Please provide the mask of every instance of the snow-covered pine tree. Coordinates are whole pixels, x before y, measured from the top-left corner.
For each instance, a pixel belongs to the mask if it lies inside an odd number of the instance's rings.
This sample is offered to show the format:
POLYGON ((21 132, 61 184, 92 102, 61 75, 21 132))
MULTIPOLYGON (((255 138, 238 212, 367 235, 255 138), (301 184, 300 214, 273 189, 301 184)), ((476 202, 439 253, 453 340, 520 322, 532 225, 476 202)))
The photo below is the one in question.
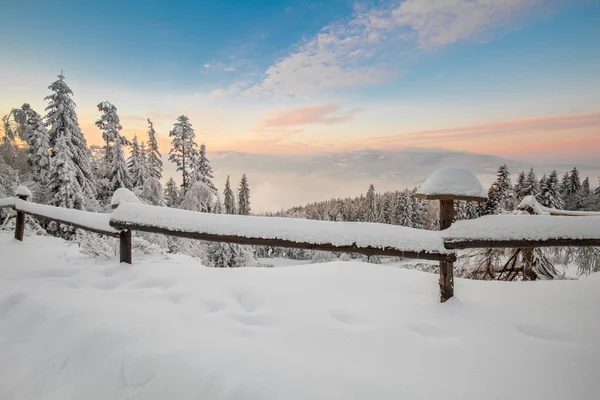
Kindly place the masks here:
POLYGON ((526 176, 524 171, 521 171, 518 176, 517 180, 514 187, 514 191, 516 195, 518 200, 520 200, 524 197, 525 197, 523 194, 524 192, 526 176))
POLYGON ((140 197, 145 200, 150 204, 156 206, 164 206, 164 198, 163 189, 162 185, 158 179, 154 177, 150 177, 145 180, 142 191, 140 197))
POLYGON ((163 164, 161 159, 162 157, 159 151, 156 137, 156 133, 153 127, 153 124, 149 118, 147 119, 149 127, 148 132, 148 136, 147 157, 149 169, 148 177, 153 177, 160 180, 162 178, 163 164))
POLYGON ((559 188, 558 175, 555 169, 551 174, 542 178, 540 185, 541 190, 539 196, 538 196, 540 203, 544 206, 557 209, 562 209, 563 203, 559 188))
POLYGON ((193 165, 194 171, 193 173, 195 181, 200 181, 210 188, 215 196, 218 192, 212 180, 214 176, 213 175, 213 171, 209 161, 206 155, 206 148, 205 143, 201 144, 199 151, 194 155, 193 165))
POLYGON ((179 203, 180 194, 176 183, 173 177, 169 177, 168 181, 167 181, 164 193, 164 197, 167 207, 178 207, 179 203))
POLYGON ((525 180, 524 185, 520 194, 521 199, 529 195, 534 196, 538 194, 540 189, 538 181, 533 168, 531 168, 525 180))
POLYGON ((250 215, 251 210, 250 205, 250 194, 248 182, 246 175, 247 174, 243 174, 243 176, 240 182, 240 185, 238 189, 238 213, 241 215, 250 215))
POLYGON ((113 191, 114 191, 120 188, 124 188, 131 189, 131 179, 128 171, 121 140, 116 140, 112 149, 110 157, 111 161, 109 177, 113 191))
POLYGON ((145 155, 140 148, 138 140, 136 134, 132 141, 131 154, 127 161, 127 165, 131 184, 131 187, 140 189, 143 187, 146 177, 146 172, 144 171, 145 165, 145 155))
POLYGON ((582 181, 581 185, 581 189, 580 190, 582 197, 587 197, 591 195, 592 193, 590 184, 589 179, 589 177, 587 177, 582 181))
MULTIPOLYGON (((121 139, 120 131, 122 127, 120 123, 120 119, 117 113, 117 109, 112 103, 105 101, 97 105, 98 110, 103 113, 100 118, 94 123, 102 132, 102 137, 106 144, 105 147, 105 158, 107 163, 111 165, 111 154, 114 142, 121 139)), ((127 145, 128 141, 125 139, 122 143, 122 145, 127 145)))
POLYGON ((570 180, 570 176, 568 170, 562 177, 559 187, 560 192, 563 196, 563 198, 567 196, 567 192, 569 187, 570 180))
POLYGON ((61 135, 65 137, 65 141, 72 155, 72 161, 75 166, 75 172, 79 185, 82 189, 85 199, 89 199, 88 203, 95 202, 96 194, 96 190, 94 182, 94 178, 90 164, 90 160, 91 154, 80 128, 78 122, 75 104, 71 98, 73 92, 66 83, 62 74, 58 78, 58 80, 52 83, 49 88, 53 93, 45 97, 45 100, 49 100, 49 104, 46 108, 47 114, 45 117, 46 124, 49 128, 49 140, 51 149, 55 147, 57 139, 61 135))
POLYGON ((374 185, 371 183, 367 192, 365 200, 366 200, 365 207, 366 205, 365 214, 365 222, 377 222, 377 205, 376 201, 374 185))
POLYGON ((570 195, 575 194, 579 192, 581 188, 581 183, 580 179, 579 172, 575 166, 571 171, 570 174, 569 179, 569 183, 567 189, 567 195, 570 195))
POLYGON ((145 181, 150 178, 150 170, 148 158, 148 153, 145 142, 141 142, 140 145, 140 169, 143 180, 145 181))
POLYGON ((488 192, 488 200, 485 204, 485 215, 495 214, 504 209, 508 210, 512 209, 513 187, 510 178, 510 174, 506 165, 506 164, 498 168, 497 179, 492 185, 488 192))
POLYGON ((77 179, 77 168, 74 162, 74 156, 68 143, 69 141, 68 132, 65 134, 60 134, 56 139, 50 164, 50 173, 48 181, 49 185, 49 204, 58 207, 77 209, 83 209, 85 201, 83 191, 77 179))
POLYGON ((228 176, 226 181, 224 193, 224 212, 227 214, 236 214, 236 207, 234 194, 231 188, 230 183, 230 177, 228 176))
POLYGON ((200 212, 212 212, 214 201, 212 192, 208 186, 202 182, 196 181, 185 193, 182 201, 180 207, 186 210, 200 212))
POLYGON ((414 227, 416 218, 415 207, 415 202, 408 189, 405 189, 402 195, 402 202, 404 206, 401 214, 400 215, 399 225, 409 227, 414 227))
POLYGON ((184 193, 190 187, 193 182, 192 178, 193 168, 193 161, 197 151, 197 145, 194 140, 195 136, 194 130, 189 120, 185 115, 181 115, 177 120, 169 134, 172 138, 172 146, 169 153, 169 160, 177 165, 177 171, 182 171, 182 188, 184 193))
POLYGON ((387 192, 383 194, 383 198, 380 217, 378 221, 382 223, 391 224, 392 222, 392 211, 393 213, 392 204, 392 194, 387 192))
POLYGON ((222 214, 223 212, 223 205, 219 194, 217 194, 215 202, 212 208, 212 212, 216 214, 222 214))
MULTIPOLYGON (((38 190, 45 191, 50 171, 50 161, 51 155, 49 139, 49 134, 40 115, 31 109, 28 104, 24 104, 23 109, 27 118, 26 123, 29 132, 27 136, 29 147, 28 163, 32 169, 32 178, 38 185, 38 190)), ((45 202, 45 196, 36 194, 42 202, 45 202)))

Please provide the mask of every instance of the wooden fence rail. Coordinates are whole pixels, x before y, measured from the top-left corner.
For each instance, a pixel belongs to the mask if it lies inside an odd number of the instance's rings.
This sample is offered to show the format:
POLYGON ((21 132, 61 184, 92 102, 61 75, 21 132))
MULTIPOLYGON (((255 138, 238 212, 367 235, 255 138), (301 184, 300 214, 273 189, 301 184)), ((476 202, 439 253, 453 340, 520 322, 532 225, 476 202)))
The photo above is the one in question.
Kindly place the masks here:
POLYGON ((456 259, 455 249, 484 248, 526 248, 572 246, 600 246, 600 216, 503 216, 491 216, 450 224, 453 207, 450 200, 441 210, 443 231, 429 231, 381 224, 326 222, 280 218, 277 222, 285 226, 283 230, 292 236, 277 237, 277 233, 263 235, 266 221, 276 221, 269 217, 224 216, 125 203, 121 208, 114 204, 115 211, 110 215, 55 207, 29 202, 25 194, 14 198, 0 199, 0 208, 12 208, 17 211, 15 234, 17 240, 23 241, 26 214, 115 238, 120 240, 120 262, 132 264, 132 231, 141 231, 199 240, 234 243, 242 245, 258 245, 361 254, 435 260, 440 262, 440 290, 442 303, 453 296, 453 263, 456 259), (384 232, 385 236, 377 235, 383 242, 392 243, 398 240, 402 245, 377 246, 360 242, 335 242, 336 232, 345 232, 347 227, 358 238, 363 228, 368 232, 384 232), (296 227, 311 230, 324 228, 319 240, 301 240, 304 234, 292 235, 296 227), (150 218, 144 219, 147 214, 162 216, 165 221, 187 222, 185 227, 171 228, 150 218), (244 236, 228 233, 237 224, 246 228, 244 236), (424 239, 422 249, 416 248, 420 239, 424 239), (324 243, 322 237, 330 237, 330 243, 324 243), (220 224, 220 229, 212 227, 220 224), (392 241, 387 235, 392 234, 392 241), (494 232, 502 232, 501 236, 494 232))

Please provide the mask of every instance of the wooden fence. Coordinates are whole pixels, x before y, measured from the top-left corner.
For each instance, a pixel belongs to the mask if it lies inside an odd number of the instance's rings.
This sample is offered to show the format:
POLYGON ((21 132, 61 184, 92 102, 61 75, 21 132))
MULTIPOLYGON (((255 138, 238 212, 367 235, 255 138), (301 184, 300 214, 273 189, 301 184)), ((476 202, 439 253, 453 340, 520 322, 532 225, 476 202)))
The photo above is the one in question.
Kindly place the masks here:
POLYGON ((0 199, 0 208, 11 208, 17 211, 15 233, 16 240, 23 240, 26 214, 112 237, 118 237, 120 241, 120 262, 132 264, 132 231, 141 231, 216 242, 236 243, 242 245, 258 245, 361 254, 432 260, 440 261, 440 290, 442 303, 454 294, 453 263, 456 259, 455 249, 482 248, 527 248, 567 246, 600 246, 600 215, 582 213, 566 216, 489 216, 467 221, 459 221, 451 225, 452 215, 448 215, 448 207, 442 207, 441 216, 447 229, 440 231, 428 231, 384 224, 329 222, 279 218, 277 222, 283 226, 284 238, 277 232, 271 234, 264 229, 264 221, 273 221, 272 217, 239 216, 210 214, 130 203, 114 204, 115 211, 110 214, 96 213, 55 207, 29 202, 27 196, 21 195, 14 198, 0 199), (336 241, 336 232, 345 232, 351 230, 348 241, 354 240, 352 234, 359 238, 362 232, 383 232, 382 243, 377 245, 357 239, 353 242, 336 241), (303 239, 302 235, 293 235, 297 229, 324 230, 318 240, 303 239), (185 223, 174 228, 167 223, 155 221, 161 216, 166 220, 185 223), (243 235, 230 233, 236 229, 227 229, 238 225, 247 228, 243 235))

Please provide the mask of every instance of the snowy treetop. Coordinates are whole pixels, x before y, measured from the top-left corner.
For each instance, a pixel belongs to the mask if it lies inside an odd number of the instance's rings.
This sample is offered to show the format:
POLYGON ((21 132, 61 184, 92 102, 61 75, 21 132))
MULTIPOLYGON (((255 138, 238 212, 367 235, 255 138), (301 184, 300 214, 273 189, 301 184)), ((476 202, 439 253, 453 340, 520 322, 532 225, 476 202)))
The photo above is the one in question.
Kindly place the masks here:
POLYGON ((492 241, 512 241, 516 240, 541 241, 556 239, 600 239, 600 217, 592 216, 582 217, 539 215, 489 215, 477 219, 457 221, 449 228, 442 232, 443 240, 455 242, 475 240, 492 241))
POLYGON ((487 192, 473 173, 463 168, 451 167, 447 167, 438 170, 432 173, 416 192, 417 197, 422 197, 432 199, 444 197, 467 200, 480 201, 487 199, 487 192))
POLYGON ((135 194, 131 191, 125 188, 118 188, 114 193, 111 200, 111 206, 115 206, 119 205, 123 203, 140 203, 140 201, 135 194))
POLYGON ((223 236, 235 236, 248 238, 275 239, 314 244, 331 244, 335 246, 350 246, 382 248, 391 248, 399 251, 436 253, 441 254, 453 254, 450 250, 445 249, 439 232, 382 224, 358 222, 337 222, 287 218, 202 213, 183 210, 137 204, 126 203, 121 205, 112 213, 112 221, 132 224, 147 225, 183 232, 191 232, 223 236))
POLYGON ((21 185, 21 186, 18 187, 15 193, 15 196, 22 196, 31 198, 33 195, 31 191, 26 187, 21 185))

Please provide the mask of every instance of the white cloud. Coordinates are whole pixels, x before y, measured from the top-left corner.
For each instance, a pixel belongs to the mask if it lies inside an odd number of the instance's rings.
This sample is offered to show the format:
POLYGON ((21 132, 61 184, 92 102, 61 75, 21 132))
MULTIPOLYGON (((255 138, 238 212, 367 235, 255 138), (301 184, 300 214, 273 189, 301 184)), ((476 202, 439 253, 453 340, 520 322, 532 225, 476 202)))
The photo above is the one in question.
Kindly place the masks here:
POLYGON ((328 92, 356 86, 380 84, 393 79, 400 74, 401 57, 411 51, 430 51, 440 46, 468 40, 480 41, 488 40, 493 31, 510 29, 514 23, 531 14, 534 9, 543 4, 542 0, 408 0, 403 2, 363 10, 357 9, 352 19, 334 22, 326 26, 314 37, 297 45, 294 52, 271 65, 264 73, 261 81, 245 91, 246 95, 268 94, 284 97, 307 97, 318 96, 328 92))

